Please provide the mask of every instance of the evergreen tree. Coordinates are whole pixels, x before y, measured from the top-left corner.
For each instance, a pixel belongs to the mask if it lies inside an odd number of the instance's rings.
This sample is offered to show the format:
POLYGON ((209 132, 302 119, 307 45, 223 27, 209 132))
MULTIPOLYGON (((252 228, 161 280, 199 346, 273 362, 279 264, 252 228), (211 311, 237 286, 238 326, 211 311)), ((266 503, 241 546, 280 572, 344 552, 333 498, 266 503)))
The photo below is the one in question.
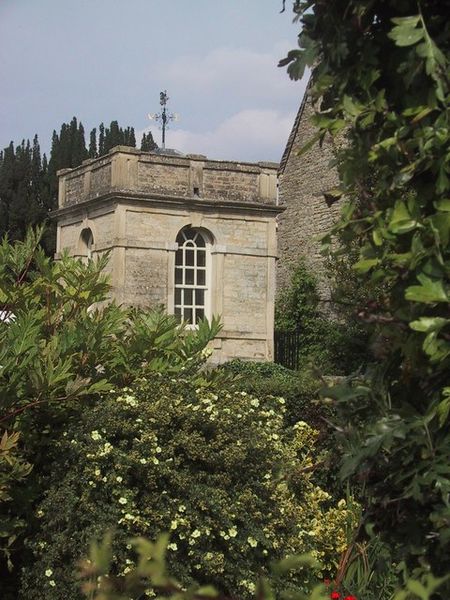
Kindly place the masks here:
POLYGON ((151 132, 148 132, 148 134, 143 134, 141 142, 141 150, 144 151, 152 151, 156 149, 158 147, 156 143, 155 143, 151 132))
POLYGON ((105 128, 103 122, 99 125, 99 136, 98 151, 98 155, 101 156, 105 154, 106 153, 105 148, 105 128))
POLYGON ((90 137, 89 148, 88 152, 89 158, 95 158, 98 156, 97 151, 97 145, 96 128, 93 128, 90 133, 90 137))
MULTIPOLYGON (((62 123, 59 133, 53 131, 49 160, 44 154, 42 158, 38 137, 35 134, 32 145, 29 140, 23 140, 16 148, 13 142, 0 153, 0 236, 7 234, 11 240, 20 240, 24 238, 27 227, 47 220, 49 213, 58 207, 58 180, 57 173, 60 169, 77 167, 88 157, 93 158, 104 155, 116 145, 136 146, 134 127, 122 129, 116 121, 112 121, 109 128, 105 130, 103 122, 99 127, 99 135, 97 147, 97 128, 90 131, 89 150, 86 150, 84 126, 75 116, 69 123, 62 123)), ((51 255, 55 252, 56 226, 54 221, 49 221, 48 226, 43 238, 43 244, 47 253, 51 255)), ((154 147, 153 139, 149 133, 150 146, 154 147)))

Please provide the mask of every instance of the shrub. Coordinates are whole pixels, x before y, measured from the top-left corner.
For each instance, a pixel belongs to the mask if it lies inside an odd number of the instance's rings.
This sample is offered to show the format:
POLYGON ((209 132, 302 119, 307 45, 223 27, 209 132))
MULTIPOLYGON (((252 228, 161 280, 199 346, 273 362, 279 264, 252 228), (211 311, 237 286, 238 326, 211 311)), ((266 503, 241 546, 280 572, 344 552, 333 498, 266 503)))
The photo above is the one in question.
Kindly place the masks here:
MULTIPOLYGON (((343 0, 331 2, 297 0, 293 7, 301 26, 298 50, 289 53, 285 61, 292 77, 301 76, 306 65, 313 66, 310 93, 316 109, 317 140, 334 136, 341 185, 333 194, 348 198, 340 219, 326 241, 339 232, 359 252, 353 267, 362 286, 383 283, 383 295, 365 306, 364 315, 383 345, 378 364, 350 387, 334 390, 343 408, 348 446, 342 474, 363 481, 367 497, 367 521, 371 521, 402 563, 422 576, 447 574, 450 558, 449 511, 450 477, 448 462, 450 451, 450 319, 450 179, 449 175, 450 27, 448 3, 431 0, 381 0, 350 2, 343 0), (345 130, 346 144, 338 143, 345 130)), ((447 578, 444 589, 436 597, 449 598, 450 586, 447 578)))
POLYGON ((266 363, 246 361, 236 359, 221 366, 224 371, 233 374, 236 378, 234 383, 239 389, 260 397, 273 396, 282 396, 286 402, 284 415, 286 425, 294 425, 297 421, 303 420, 316 429, 323 429, 324 423, 320 417, 322 409, 319 405, 319 390, 322 384, 319 378, 310 371, 306 370, 296 372, 275 363, 266 363))
MULTIPOLYGON (((348 374, 357 369, 368 360, 368 339, 364 330, 349 311, 341 311, 338 305, 334 305, 335 314, 325 313, 319 309, 319 297, 316 278, 306 265, 301 257, 293 272, 289 287, 281 291, 277 299, 275 311, 275 320, 276 328, 282 331, 298 331, 300 340, 299 360, 302 369, 312 364, 320 365, 321 372, 332 375, 348 374)), ((342 267, 333 270, 334 275, 342 275, 342 267)), ((334 284, 336 292, 340 284, 335 279, 334 284)))
MULTIPOLYGON (((154 538, 161 531, 170 531, 169 562, 174 574, 186 585, 193 581, 213 583, 222 591, 234 596, 247 597, 254 591, 253 583, 260 572, 266 571, 269 560, 308 550, 323 561, 329 571, 336 569, 339 552, 346 548, 348 531, 352 530, 358 515, 347 508, 344 499, 334 506, 325 490, 313 484, 315 431, 302 421, 289 430, 283 427, 284 399, 271 397, 261 399, 243 392, 195 386, 191 380, 160 375, 147 380, 136 381, 133 387, 109 394, 104 400, 83 413, 80 420, 63 433, 58 443, 59 460, 54 464, 53 482, 35 513, 40 522, 40 533, 29 543, 36 561, 24 573, 21 598, 34 600, 48 593, 53 600, 80 598, 73 580, 76 561, 85 552, 88 541, 109 528, 116 528, 115 564, 124 566, 118 574, 125 574, 134 565, 134 554, 126 546, 128 537, 138 534, 154 538)), ((291 580, 307 587, 309 577, 301 574, 291 580)))
POLYGON ((30 535, 34 524, 33 505, 42 495, 51 472, 55 448, 54 441, 72 419, 76 421, 79 413, 86 404, 92 405, 105 390, 124 385, 139 376, 156 372, 198 374, 206 358, 206 346, 220 328, 218 321, 203 321, 197 330, 187 332, 173 316, 167 315, 160 309, 149 311, 127 309, 108 302, 110 286, 104 271, 109 256, 85 263, 65 255, 57 262, 52 262, 39 247, 42 229, 29 232, 25 240, 11 245, 5 238, 0 245, 0 438, 4 429, 16 432, 2 439, 14 441, 14 448, 0 448, 0 485, 7 493, 0 492, 0 576, 5 596, 11 580, 11 597, 16 598, 16 572, 10 575, 11 563, 17 565, 27 560, 20 543, 25 531, 30 535))

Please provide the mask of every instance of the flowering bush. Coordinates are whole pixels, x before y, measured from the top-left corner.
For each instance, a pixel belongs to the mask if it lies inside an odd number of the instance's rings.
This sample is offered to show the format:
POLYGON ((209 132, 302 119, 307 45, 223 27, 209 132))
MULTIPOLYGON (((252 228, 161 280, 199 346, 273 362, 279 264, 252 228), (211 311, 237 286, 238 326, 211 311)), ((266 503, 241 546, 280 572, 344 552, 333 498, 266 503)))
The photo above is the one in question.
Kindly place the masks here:
MULTIPOLYGON (((154 538, 162 531, 169 531, 168 560, 172 572, 186 585, 193 581, 211 583, 224 593, 245 598, 255 591, 254 583, 272 560, 296 553, 310 552, 330 570, 336 570, 340 552, 347 546, 347 530, 353 530, 358 511, 341 500, 337 506, 331 505, 329 493, 312 483, 316 432, 302 421, 287 431, 283 425, 284 399, 272 397, 261 400, 244 392, 195 386, 191 380, 157 374, 150 380, 140 379, 133 386, 108 395, 103 401, 85 411, 71 430, 64 433, 58 443, 60 460, 54 467, 53 483, 36 513, 41 525, 39 534, 30 544, 36 563, 23 575, 22 598, 29 600, 43 597, 68 600, 80 597, 73 577, 76 563, 92 537, 100 537, 107 528, 116 530, 116 540, 113 553, 118 576, 126 574, 135 565, 135 555, 127 540, 136 535, 154 538)), ((291 575, 292 583, 307 587, 312 576, 306 572, 291 575)))

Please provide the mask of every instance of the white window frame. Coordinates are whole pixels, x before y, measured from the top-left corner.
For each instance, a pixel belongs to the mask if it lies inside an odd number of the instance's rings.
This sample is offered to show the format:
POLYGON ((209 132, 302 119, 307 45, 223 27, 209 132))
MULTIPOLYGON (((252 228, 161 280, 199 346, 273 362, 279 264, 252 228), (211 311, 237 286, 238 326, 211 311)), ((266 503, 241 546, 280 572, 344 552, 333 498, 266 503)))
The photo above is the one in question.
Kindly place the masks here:
POLYGON ((193 227, 185 227, 178 233, 176 245, 174 275, 174 312, 181 320, 186 321, 186 310, 192 310, 192 321, 188 325, 189 328, 196 328, 196 308, 203 308, 203 316, 210 320, 211 318, 211 286, 212 278, 211 257, 212 239, 210 234, 205 230, 193 227), (205 266, 198 266, 197 261, 198 251, 205 251, 205 266), (204 290, 204 301, 203 305, 196 303, 196 290, 204 290), (186 251, 192 250, 194 258, 193 265, 188 265, 186 259, 186 251), (197 278, 198 272, 203 270, 205 273, 205 284, 197 284, 197 278), (191 303, 184 303, 185 290, 192 290, 192 299, 191 303), (186 283, 186 273, 187 269, 193 270, 193 283, 186 283), (197 236, 201 236, 204 242, 205 246, 199 246, 195 243, 197 236), (177 282, 177 271, 181 271, 182 276, 181 281, 177 282), (179 250, 182 250, 182 263, 178 262, 179 250), (192 232, 195 234, 192 240, 186 234, 192 232), (177 303, 177 290, 180 290, 180 298, 177 303), (183 244, 179 242, 180 238, 184 238, 183 244))

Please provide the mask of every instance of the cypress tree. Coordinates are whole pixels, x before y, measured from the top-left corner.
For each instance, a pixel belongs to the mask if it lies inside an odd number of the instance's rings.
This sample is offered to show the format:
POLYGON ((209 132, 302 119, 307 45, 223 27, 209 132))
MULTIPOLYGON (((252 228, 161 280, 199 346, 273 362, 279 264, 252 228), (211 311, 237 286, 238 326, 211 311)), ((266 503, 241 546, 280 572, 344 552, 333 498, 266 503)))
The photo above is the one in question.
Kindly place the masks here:
POLYGON ((101 156, 105 154, 105 128, 103 123, 102 122, 99 126, 99 138, 98 155, 101 156))
POLYGON ((97 151, 97 143, 96 128, 93 128, 90 133, 89 151, 88 152, 89 158, 95 158, 98 156, 97 151))

